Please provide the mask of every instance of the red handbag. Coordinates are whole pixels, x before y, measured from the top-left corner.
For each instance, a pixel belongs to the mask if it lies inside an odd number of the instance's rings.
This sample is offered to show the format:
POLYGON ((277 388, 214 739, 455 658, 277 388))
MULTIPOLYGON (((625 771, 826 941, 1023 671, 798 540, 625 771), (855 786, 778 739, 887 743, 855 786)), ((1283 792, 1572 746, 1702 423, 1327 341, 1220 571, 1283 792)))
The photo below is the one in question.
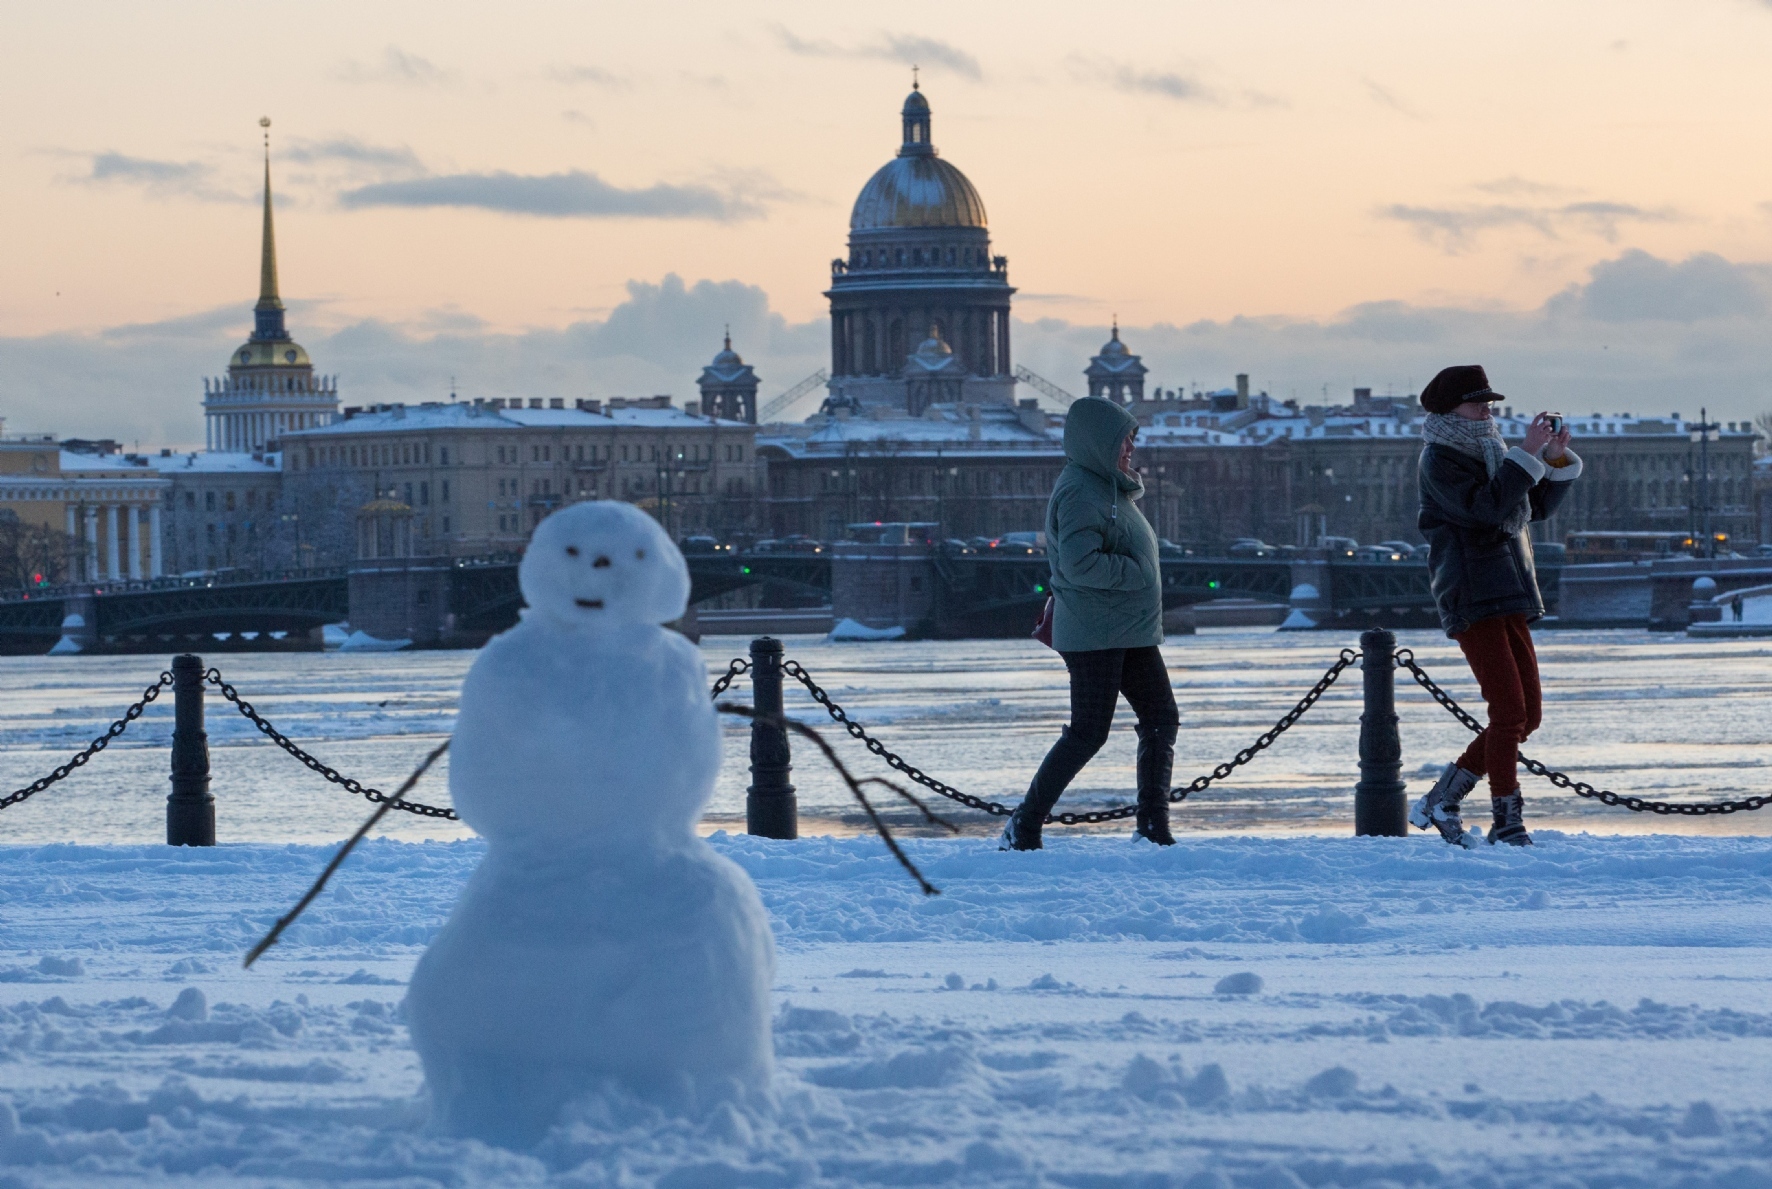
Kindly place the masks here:
POLYGON ((1040 617, 1031 633, 1032 637, 1049 648, 1053 646, 1054 596, 1049 595, 1040 617))

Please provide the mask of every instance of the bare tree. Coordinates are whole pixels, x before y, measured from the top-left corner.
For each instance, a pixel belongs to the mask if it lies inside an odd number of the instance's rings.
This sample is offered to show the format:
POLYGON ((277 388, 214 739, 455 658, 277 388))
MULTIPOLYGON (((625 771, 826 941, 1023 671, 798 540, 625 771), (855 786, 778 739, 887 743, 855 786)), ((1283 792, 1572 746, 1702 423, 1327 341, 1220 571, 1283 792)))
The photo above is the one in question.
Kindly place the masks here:
POLYGON ((1764 455, 1772 450, 1772 408, 1761 412, 1754 419, 1754 426, 1759 435, 1754 447, 1756 455, 1764 455))
POLYGON ((0 510, 0 589, 28 589, 36 586, 64 582, 68 577, 68 563, 76 543, 67 533, 50 527, 22 522, 12 510, 0 510))

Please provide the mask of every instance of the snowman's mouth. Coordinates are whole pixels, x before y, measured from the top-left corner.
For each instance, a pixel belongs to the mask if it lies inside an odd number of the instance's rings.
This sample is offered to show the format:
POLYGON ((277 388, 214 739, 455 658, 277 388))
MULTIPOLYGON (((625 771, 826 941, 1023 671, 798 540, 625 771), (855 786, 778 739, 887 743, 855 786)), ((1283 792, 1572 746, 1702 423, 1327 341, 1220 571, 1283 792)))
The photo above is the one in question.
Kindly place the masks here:
POLYGON ((604 602, 600 599, 587 599, 579 598, 574 600, 577 606, 588 609, 604 609, 604 602))

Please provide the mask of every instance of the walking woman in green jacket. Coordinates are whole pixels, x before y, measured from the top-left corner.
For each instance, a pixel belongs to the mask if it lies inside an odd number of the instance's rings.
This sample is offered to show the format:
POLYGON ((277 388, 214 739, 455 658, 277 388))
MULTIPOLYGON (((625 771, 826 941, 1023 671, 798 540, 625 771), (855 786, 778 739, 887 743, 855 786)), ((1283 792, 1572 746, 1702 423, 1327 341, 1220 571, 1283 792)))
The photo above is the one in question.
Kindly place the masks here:
POLYGON ((1110 400, 1086 397, 1071 404, 1064 429, 1065 466, 1051 495, 1045 522, 1053 599, 1052 643, 1070 672, 1071 719, 1039 768, 1021 805, 1013 812, 1003 835, 1003 849, 1041 849, 1043 822, 1073 778, 1106 741, 1119 695, 1124 694, 1138 719, 1136 836, 1164 846, 1174 843, 1168 824, 1168 794, 1178 722, 1177 708, 1162 655, 1162 593, 1156 534, 1135 505, 1144 488, 1130 462, 1138 422, 1124 409, 1110 400))

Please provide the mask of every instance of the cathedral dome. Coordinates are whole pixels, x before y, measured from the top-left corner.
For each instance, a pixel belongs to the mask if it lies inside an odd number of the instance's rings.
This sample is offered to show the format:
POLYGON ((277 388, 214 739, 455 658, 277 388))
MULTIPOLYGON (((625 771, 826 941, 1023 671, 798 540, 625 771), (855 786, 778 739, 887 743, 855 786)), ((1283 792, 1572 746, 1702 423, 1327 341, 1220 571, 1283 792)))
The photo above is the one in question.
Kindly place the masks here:
POLYGON ((975 187, 958 168, 934 156, 898 157, 877 171, 860 192, 852 211, 850 226, 852 231, 900 228, 983 228, 987 226, 984 204, 975 187))
POLYGON ((939 158, 932 142, 930 106, 919 90, 913 90, 902 109, 904 141, 896 158, 878 170, 863 187, 853 207, 850 222, 851 231, 915 228, 985 228, 987 224, 983 202, 975 187, 959 169, 939 158))

